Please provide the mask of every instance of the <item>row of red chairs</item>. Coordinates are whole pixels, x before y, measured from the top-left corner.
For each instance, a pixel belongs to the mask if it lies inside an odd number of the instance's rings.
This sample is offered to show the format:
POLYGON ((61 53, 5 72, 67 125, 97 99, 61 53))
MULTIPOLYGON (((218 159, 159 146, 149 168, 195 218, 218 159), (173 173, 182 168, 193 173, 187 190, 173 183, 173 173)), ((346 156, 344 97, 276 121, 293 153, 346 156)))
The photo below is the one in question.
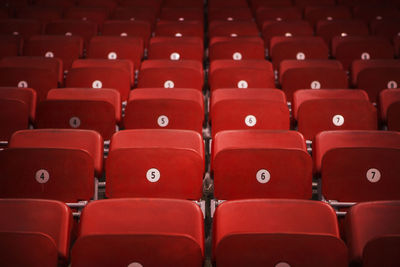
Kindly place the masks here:
MULTIPOLYGON (((127 266, 131 267, 150 266, 203 266, 205 255, 204 226, 202 212, 197 205, 188 201, 167 199, 119 199, 95 201, 85 207, 79 224, 79 233, 76 239, 72 237, 73 225, 71 211, 63 203, 49 200, 15 199, 0 199, 0 211, 8 218, 0 223, 0 264, 6 266, 12 265, 31 266, 66 266, 70 259, 72 266, 127 266)), ((350 209, 345 221, 346 243, 340 238, 338 224, 334 210, 325 203, 316 201, 259 199, 255 200, 229 201, 218 206, 213 224, 213 238, 212 261, 218 266, 311 266, 349 266, 349 262, 354 266, 372 267, 377 266, 397 266, 400 260, 398 255, 400 230, 398 226, 400 210, 400 203, 396 201, 368 202, 356 205, 350 209)))

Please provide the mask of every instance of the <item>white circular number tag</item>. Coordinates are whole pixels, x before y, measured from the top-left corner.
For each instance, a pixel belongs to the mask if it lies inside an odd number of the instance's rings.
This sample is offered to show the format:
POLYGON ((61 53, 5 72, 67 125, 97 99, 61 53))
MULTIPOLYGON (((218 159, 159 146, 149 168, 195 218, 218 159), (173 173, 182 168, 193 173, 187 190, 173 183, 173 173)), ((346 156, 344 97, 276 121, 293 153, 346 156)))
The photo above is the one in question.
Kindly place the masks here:
POLYGON ((334 19, 330 16, 329 16, 325 18, 327 19, 326 20, 330 21, 334 19))
POLYGON ((243 80, 242 80, 238 82, 237 87, 240 88, 248 88, 248 84, 247 81, 243 80))
POLYGON ((241 60, 242 58, 242 54, 238 52, 235 52, 232 56, 233 60, 241 60))
POLYGON ((321 85, 319 81, 312 81, 310 86, 312 90, 313 89, 320 89, 321 87, 321 85))
POLYGON ((147 180, 154 183, 155 182, 157 182, 160 178, 160 174, 159 170, 155 169, 157 168, 152 168, 147 171, 146 176, 147 180))
POLYGON ((93 80, 92 87, 93 88, 97 88, 98 89, 103 87, 101 86, 103 86, 101 81, 97 80, 95 80, 94 82, 93 80))
POLYGON ((361 54, 361 59, 364 60, 369 60, 370 58, 370 57, 369 53, 365 52, 361 54))
POLYGON ((268 183, 270 179, 270 175, 269 171, 268 171, 264 169, 261 169, 257 172, 256 177, 257 181, 260 183, 265 184, 263 183, 268 183))
POLYGON ((231 33, 230 36, 232 37, 236 37, 239 36, 235 33, 231 33))
POLYGON ((335 115, 332 119, 333 124, 336 126, 342 126, 344 123, 344 117, 341 115, 335 115))
POLYGON ((166 81, 164 84, 164 88, 174 88, 174 82, 170 80, 166 81))
POLYGON ((182 17, 181 17, 177 20, 182 21, 186 20, 182 17))
POLYGON ((71 32, 67 32, 66 31, 65 36, 72 36, 72 33, 71 32))
POLYGON ((181 37, 184 36, 180 33, 177 33, 176 32, 175 37, 181 37))
POLYGON ((49 173, 48 171, 44 169, 41 169, 36 172, 35 177, 36 181, 41 184, 47 183, 49 179, 50 178, 49 173))
POLYGON ((143 265, 137 262, 134 262, 130 264, 126 267, 143 267, 143 265))
POLYGON ((346 37, 347 35, 347 33, 343 32, 341 33, 341 37, 346 37))
POLYGON ((124 32, 119 35, 122 37, 127 37, 128 35, 128 34, 124 32))
POLYGON ((246 116, 245 120, 245 124, 249 127, 252 127, 256 125, 257 121, 256 117, 253 115, 250 115, 246 116))
POLYGON ((288 263, 284 262, 281 262, 277 264, 276 263, 275 267, 291 267, 288 263))
POLYGON ((108 55, 108 59, 113 60, 117 59, 117 54, 114 52, 110 52, 108 55))
POLYGON ((292 34, 289 32, 288 32, 283 35, 286 37, 292 37, 292 34))
POLYGON ((49 51, 45 53, 45 57, 48 58, 53 58, 54 57, 54 53, 50 51, 49 51))
POLYGON ((13 31, 13 35, 19 35, 19 32, 15 31, 14 33, 13 31))
POLYGON ((298 52, 296 55, 296 59, 299 60, 304 60, 305 58, 305 54, 302 52, 298 52))
POLYGON ((180 58, 180 54, 176 52, 172 53, 171 52, 170 59, 173 60, 179 60, 180 58))
POLYGON ((27 88, 28 87, 28 83, 25 81, 21 81, 17 83, 19 84, 17 86, 20 88, 27 88))
POLYGON ((232 21, 235 20, 231 17, 227 17, 227 21, 232 21))
POLYGON ((160 127, 165 127, 169 124, 169 120, 167 116, 163 115, 162 115, 158 117, 157 122, 160 127))
POLYGON ((81 124, 81 122, 79 118, 74 116, 75 117, 71 117, 69 121, 70 126, 73 128, 78 128, 81 124))
POLYGON ((395 81, 389 81, 387 85, 387 88, 391 88, 392 89, 397 88, 397 82, 395 81))
POLYGON ((372 168, 368 170, 366 174, 366 177, 369 182, 374 183, 378 182, 381 178, 381 174, 379 170, 374 168, 372 168))

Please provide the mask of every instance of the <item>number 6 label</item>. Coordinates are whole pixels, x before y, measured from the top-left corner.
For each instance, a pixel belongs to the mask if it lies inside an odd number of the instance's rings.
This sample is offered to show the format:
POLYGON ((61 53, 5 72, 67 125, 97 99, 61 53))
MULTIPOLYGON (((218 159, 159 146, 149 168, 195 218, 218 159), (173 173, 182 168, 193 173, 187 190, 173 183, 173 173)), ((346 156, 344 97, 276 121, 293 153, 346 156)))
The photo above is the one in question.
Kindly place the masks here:
POLYGON ((252 127, 255 126, 257 121, 256 117, 252 115, 248 115, 248 117, 247 115, 245 119, 245 123, 248 127, 252 127))
POLYGON ((268 183, 270 179, 270 175, 269 171, 264 169, 260 169, 257 173, 256 176, 257 181, 260 183, 265 184, 263 183, 268 183))
POLYGON ((378 182, 380 180, 381 176, 381 174, 379 170, 374 168, 372 168, 368 170, 366 174, 366 178, 367 178, 369 182, 374 183, 378 182))

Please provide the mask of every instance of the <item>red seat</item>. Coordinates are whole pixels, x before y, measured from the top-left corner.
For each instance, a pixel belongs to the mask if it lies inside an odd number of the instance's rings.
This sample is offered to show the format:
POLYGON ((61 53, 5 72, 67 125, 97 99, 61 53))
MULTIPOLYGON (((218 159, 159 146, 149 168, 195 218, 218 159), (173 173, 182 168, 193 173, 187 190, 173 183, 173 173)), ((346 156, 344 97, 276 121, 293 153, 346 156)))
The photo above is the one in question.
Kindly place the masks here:
POLYGON ((163 5, 164 7, 173 8, 189 8, 187 7, 194 8, 203 8, 204 3, 203 2, 202 0, 165 0, 163 1, 163 5))
POLYGON ((133 37, 137 37, 142 39, 146 48, 148 45, 151 34, 151 25, 148 21, 142 20, 127 21, 125 20, 110 20, 104 22, 102 32, 102 36, 110 36, 133 37))
POLYGON ((52 58, 16 57, 10 57, 4 58, 0 61, 0 85, 4 86, 26 88, 33 88, 36 92, 38 102, 44 100, 48 91, 52 88, 57 88, 60 78, 62 66, 59 60, 52 58))
POLYGON ((34 35, 36 35, 41 34, 42 30, 42 26, 40 22, 36 20, 28 19, 1 19, 0 22, 0 32, 1 34, 16 35, 20 35, 25 40, 27 40, 34 35))
POLYGON ((107 197, 113 198, 130 197, 160 197, 199 200, 202 195, 202 187, 204 168, 204 146, 202 137, 198 132, 185 130, 157 129, 144 129, 142 130, 126 130, 118 132, 114 134, 111 141, 110 150, 106 164, 106 178, 107 176, 106 193, 107 197))
POLYGON ((167 263, 179 267, 187 266, 202 267, 204 255, 204 230, 202 214, 200 208, 190 201, 167 199, 113 199, 92 202, 85 209, 81 218, 80 230, 78 238, 72 249, 72 265, 77 267, 90 266, 104 267, 109 266, 161 266, 167 263))
POLYGON ((242 199, 253 198, 285 198, 310 199, 312 194, 312 161, 310 156, 306 150, 306 144, 303 137, 299 132, 291 131, 247 130, 232 130, 217 133, 213 139, 212 168, 214 175, 215 198, 222 200, 242 199))
POLYGON ((180 37, 198 37, 203 40, 204 31, 202 22, 196 21, 158 21, 154 32, 156 37, 157 36, 180 37))
POLYGON ((330 45, 333 38, 337 36, 343 36, 341 37, 350 36, 367 36, 369 33, 368 25, 364 21, 355 19, 340 19, 336 20, 321 20, 317 22, 316 29, 316 34, 324 39, 326 43, 330 45))
POLYGON ((235 60, 262 60, 265 58, 264 41, 259 37, 214 37, 210 39, 209 48, 209 59, 211 63, 211 61, 224 59, 226 60, 230 59, 235 60))
POLYGON ((32 199, 0 199, 0 212, 8 219, 0 221, 0 245, 1 249, 0 256, 0 265, 5 266, 31 266, 35 267, 44 266, 58 266, 58 263, 67 265, 69 256, 69 247, 71 243, 71 235, 73 223, 72 214, 69 208, 63 203, 57 201, 32 199))
POLYGON ((73 65, 66 78, 66 87, 75 88, 108 88, 117 90, 120 94, 122 101, 126 101, 128 98, 131 86, 132 76, 132 66, 129 61, 119 60, 106 60, 98 59, 90 60, 79 60, 74 62, 73 65))
POLYGON ((201 91, 203 87, 203 74, 202 63, 197 61, 187 60, 183 61, 183 60, 178 61, 174 60, 144 60, 140 69, 137 87, 140 88, 193 88, 201 91))
POLYGON ((372 102, 377 102, 379 93, 384 89, 389 88, 400 88, 400 61, 392 59, 394 60, 355 60, 352 65, 352 82, 354 86, 360 89, 366 90, 372 102))
POLYGON ((118 1, 112 0, 78 0, 78 6, 81 7, 94 7, 98 8, 100 7, 106 9, 111 12, 116 8, 117 4, 118 1))
POLYGON ((382 122, 387 125, 388 129, 394 131, 400 131, 400 94, 400 90, 396 89, 386 89, 381 91, 380 96, 380 113, 382 122))
POLYGON ((0 110, 0 141, 8 141, 11 136, 15 131, 28 128, 29 124, 33 122, 35 118, 36 104, 36 95, 35 91, 29 88, 16 88, 0 87, 0 103, 1 101, 0 110))
POLYGON ((107 36, 94 36, 90 41, 87 53, 87 58, 110 59, 108 60, 123 59, 131 60, 134 66, 135 70, 139 69, 143 55, 144 47, 143 39, 136 37, 107 36))
POLYGON ((254 200, 228 201, 217 207, 213 224, 213 258, 217 265, 222 267, 231 266, 310 266, 348 267, 347 249, 340 237, 335 211, 326 203, 315 201, 293 200, 272 200, 260 199, 254 200))
POLYGON ((328 59, 329 51, 327 46, 321 37, 307 36, 309 37, 283 37, 277 36, 271 38, 270 45, 270 55, 275 69, 279 69, 280 61, 287 59, 295 59, 299 60, 312 59, 328 59))
POLYGON ((293 4, 292 0, 249 0, 249 4, 251 7, 254 13, 260 8, 268 8, 273 7, 271 8, 282 7, 289 7, 293 5, 293 4))
POLYGON ((0 59, 7 57, 18 56, 23 53, 22 52, 22 46, 23 40, 21 36, 17 35, 0 35, 0 59))
POLYGON ((106 8, 98 7, 71 7, 65 11, 64 16, 65 19, 73 20, 77 20, 90 21, 95 23, 99 26, 100 30, 104 21, 108 19, 110 10, 106 8))
POLYGON ((75 5, 75 1, 73 0, 56 0, 58 1, 50 0, 36 0, 35 3, 35 5, 39 6, 50 7, 56 7, 65 9, 71 7, 75 5))
POLYGON ((395 36, 399 36, 400 32, 400 18, 395 18, 397 19, 387 19, 373 20, 370 24, 371 29, 371 33, 374 35, 381 36, 387 38, 388 40, 392 40, 395 36))
POLYGON ((238 7, 247 7, 248 5, 247 1, 245 0, 232 0, 228 2, 224 0, 212 0, 208 2, 208 6, 210 9, 217 8, 221 8, 238 7))
MULTIPOLYGON (((141 21, 145 21, 149 22, 152 26, 155 23, 158 10, 150 7, 131 7, 128 6, 124 7, 117 7, 114 11, 112 18, 118 20, 129 20, 133 21, 137 20, 141 21)), ((152 1, 148 1, 149 3, 152 1)))
POLYGON ((374 19, 379 19, 377 20, 392 18, 398 18, 400 15, 400 13, 395 6, 382 5, 379 1, 376 5, 358 5, 353 8, 353 14, 354 18, 362 19, 368 22, 372 21, 374 19))
MULTIPOLYGON (((10 147, 17 148, 54 148, 77 149, 85 150, 93 158, 94 164, 95 175, 99 178, 102 174, 103 168, 103 139, 100 134, 92 130, 50 129, 37 129, 33 130, 22 130, 14 133, 10 142, 10 147)), ((67 90, 69 89, 61 89, 58 91, 67 90)))
POLYGON ((271 63, 265 60, 215 60, 210 64, 209 79, 209 83, 211 91, 221 88, 275 88, 275 84, 273 71, 271 63))
POLYGON ((400 159, 400 133, 396 132, 378 131, 328 131, 320 133, 316 137, 313 146, 313 153, 316 171, 321 174, 322 188, 322 195, 329 200, 334 200, 342 202, 353 202, 383 200, 399 199, 400 195, 399 190, 400 182, 398 175, 400 168, 398 163, 400 159))
POLYGON ((309 23, 305 21, 300 21, 292 20, 290 21, 270 21, 264 22, 262 29, 262 35, 264 39, 265 43, 265 47, 270 47, 270 41, 272 37, 277 36, 284 36, 288 37, 297 36, 313 36, 313 30, 309 23))
POLYGON ((292 96, 295 91, 301 89, 329 89, 327 88, 336 89, 343 89, 348 88, 348 80, 346 71, 344 71, 340 62, 333 60, 285 60, 280 63, 279 77, 280 83, 283 90, 287 94, 288 101, 292 101, 292 96))
POLYGON ((237 21, 250 21, 253 19, 251 11, 248 7, 231 7, 217 8, 213 8, 209 7, 208 12, 208 20, 209 22, 216 21, 230 21, 228 22, 237 21))
POLYGON ((394 37, 393 40, 392 39, 395 49, 395 54, 398 58, 400 54, 400 35, 398 35, 394 37))
POLYGON ((282 91, 271 89, 220 89, 212 92, 210 111, 210 119, 212 126, 212 130, 213 136, 220 131, 228 130, 251 129, 290 130, 290 118, 285 95, 282 91))
POLYGON ((308 6, 313 6, 317 5, 322 6, 332 6, 334 7, 336 3, 335 0, 294 0, 294 4, 298 7, 303 9, 308 6))
POLYGON ((23 52, 25 56, 41 56, 49 58, 58 58, 62 60, 63 65, 63 69, 68 71, 71 67, 73 61, 79 58, 83 57, 83 40, 81 37, 77 36, 38 35, 33 37, 29 40, 24 43, 24 52, 23 52))
POLYGON ((148 53, 148 59, 153 60, 161 59, 166 60, 195 60, 203 63, 203 40, 198 37, 182 37, 178 38, 174 37, 151 37, 148 53))
POLYGON ((50 90, 48 94, 47 99, 38 105, 36 124, 36 128, 61 128, 84 129, 94 130, 101 134, 105 140, 110 140, 112 135, 116 130, 116 126, 119 122, 121 118, 121 99, 119 94, 116 90, 110 89, 105 89, 70 88, 66 89, 58 89, 50 90))
POLYGON ((209 38, 218 37, 255 37, 259 37, 259 31, 256 24, 251 21, 212 21, 209 25, 209 38))
POLYGON ((349 7, 345 6, 337 5, 339 6, 322 6, 319 5, 315 6, 306 6, 304 12, 304 16, 305 20, 309 21, 312 25, 316 25, 318 21, 322 20, 333 21, 331 20, 336 20, 351 19, 352 15, 349 7))
POLYGON ((332 39, 332 56, 339 60, 343 65, 344 69, 349 69, 353 61, 359 59, 365 60, 376 59, 392 59, 394 56, 394 50, 389 40, 387 40, 381 37, 371 36, 347 36, 343 37, 337 36, 332 39))
POLYGON ((198 21, 202 23, 203 23, 203 18, 204 16, 202 8, 193 8, 189 7, 185 8, 177 8, 163 7, 161 10, 159 17, 160 20, 171 21, 198 21))
POLYGON ((86 46, 92 37, 97 35, 97 24, 93 22, 89 21, 77 20, 58 20, 47 24, 45 28, 45 33, 51 35, 59 35, 72 36, 77 35, 83 38, 86 46))
POLYGON ((315 135, 321 131, 332 130, 376 130, 378 125, 377 120, 377 112, 374 106, 369 102, 368 97, 364 91, 360 90, 348 90, 344 89, 326 90, 323 89, 319 90, 297 90, 293 96, 293 118, 297 121, 298 131, 302 133, 307 140, 313 140, 315 135))
POLYGON ((160 0, 119 0, 119 5, 123 7, 126 7, 151 8, 158 13, 158 12, 160 9, 162 1, 160 0))
POLYGON ((302 19, 302 15, 301 10, 295 7, 289 6, 283 6, 279 7, 261 7, 256 9, 256 20, 259 27, 261 29, 262 29, 265 22, 269 23, 273 21, 298 21, 302 19))
MULTIPOLYGON (((36 142, 27 135, 21 138, 14 140, 14 135, 10 138, 9 148, 0 152, 0 166, 2 170, 0 174, 0 196, 3 198, 30 198, 53 199, 68 202, 75 202, 83 200, 87 201, 94 197, 94 176, 95 172, 94 163, 94 159, 91 154, 87 151, 87 145, 84 146, 80 145, 84 137, 76 137, 75 133, 62 132, 64 133, 57 135, 58 140, 57 145, 51 144, 53 141, 47 141, 47 137, 42 140, 46 143, 36 142), (25 140, 25 144, 20 144, 21 140, 25 140), (45 145, 49 142, 49 146, 45 145)), ((80 135, 85 136, 90 134, 93 139, 97 140, 99 146, 102 147, 102 141, 98 134, 93 135, 93 132, 81 131, 80 135)))
POLYGON ((345 230, 346 228, 346 239, 349 247, 350 261, 354 266, 358 265, 367 267, 380 266, 398 266, 400 263, 400 259, 398 251, 400 250, 400 228, 398 223, 400 220, 400 201, 378 201, 372 202, 360 203, 350 209, 346 217, 345 230))
POLYGON ((20 19, 30 19, 39 21, 44 24, 52 21, 61 19, 63 14, 62 9, 59 7, 54 7, 32 6, 25 6, 27 7, 23 7, 16 10, 16 17, 20 19))
POLYGON ((125 111, 124 124, 124 129, 154 129, 158 128, 169 129, 193 130, 202 133, 202 128, 204 115, 203 94, 197 90, 191 89, 180 89, 176 88, 166 90, 162 88, 138 89, 131 91, 128 103, 125 111))

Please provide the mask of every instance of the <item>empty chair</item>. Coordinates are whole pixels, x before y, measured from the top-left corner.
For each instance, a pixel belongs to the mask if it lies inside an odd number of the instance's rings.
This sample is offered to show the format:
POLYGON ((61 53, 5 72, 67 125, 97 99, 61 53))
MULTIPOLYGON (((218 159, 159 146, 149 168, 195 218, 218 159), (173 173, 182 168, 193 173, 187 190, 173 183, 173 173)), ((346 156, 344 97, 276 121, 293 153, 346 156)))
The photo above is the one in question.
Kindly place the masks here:
POLYGON ((160 20, 171 21, 198 21, 202 23, 203 23, 203 16, 204 18, 203 10, 200 8, 186 7, 179 8, 173 7, 163 7, 160 12, 159 17, 160 20))
POLYGON ((144 46, 142 38, 134 37, 108 36, 94 36, 90 41, 87 54, 87 58, 99 58, 112 60, 119 59, 124 59, 131 60, 134 65, 135 70, 139 69, 142 57, 143 57, 144 46))
POLYGON ((23 52, 25 56, 41 56, 49 58, 58 58, 62 60, 64 70, 70 70, 73 61, 83 56, 83 40, 80 36, 46 35, 36 35, 24 43, 24 52, 23 52))
POLYGON ((392 59, 394 60, 355 60, 352 65, 352 82, 355 87, 365 90, 368 94, 372 102, 377 102, 379 93, 384 89, 389 88, 399 88, 400 84, 400 61, 392 59))
POLYGON ((315 26, 319 20, 324 20, 330 21, 334 20, 351 19, 352 15, 349 7, 345 6, 337 5, 339 6, 320 6, 316 5, 318 6, 306 6, 304 12, 304 18, 313 25, 315 26))
POLYGON ((336 20, 320 20, 316 25, 316 35, 320 36, 324 39, 327 44, 331 44, 332 39, 336 36, 343 36, 341 37, 350 36, 367 36, 369 33, 368 25, 364 21, 355 19, 340 19, 336 20))
POLYGON ((116 126, 121 119, 121 98, 117 90, 108 89, 70 88, 65 89, 58 89, 50 90, 45 101, 42 101, 38 106, 36 124, 36 128, 59 128, 82 129, 87 129, 94 130, 101 134, 105 140, 110 140, 112 135, 116 130, 116 126))
POLYGON ((359 203, 350 209, 346 216, 345 226, 346 234, 346 240, 349 247, 350 261, 353 266, 363 266, 367 267, 380 266, 398 266, 400 263, 400 259, 398 251, 400 250, 400 229, 398 223, 400 219, 400 201, 378 201, 372 202, 359 203))
POLYGON ((228 201, 217 207, 213 224, 213 258, 217 266, 253 266, 257 267, 264 266, 303 266, 316 266, 343 267, 348 266, 347 249, 340 237, 335 211, 326 203, 316 201, 294 200, 277 200, 256 199, 248 200, 228 201))
POLYGON ((204 4, 202 0, 166 0, 162 2, 164 7, 184 8, 188 7, 195 8, 203 8, 203 6, 204 4))
POLYGON ((124 129, 150 129, 154 128, 192 130, 202 133, 202 129, 204 113, 203 94, 197 90, 193 89, 181 89, 175 88, 166 90, 162 88, 149 88, 145 89, 138 89, 131 91, 125 112, 124 121, 124 129))
POLYGON ((174 37, 153 37, 150 41, 147 58, 151 60, 163 59, 176 60, 195 60, 203 63, 203 40, 198 37, 182 37, 178 38, 174 37))
MULTIPOLYGON (((129 21, 141 20, 149 22, 152 26, 155 23, 158 10, 150 7, 138 7, 140 6, 132 7, 127 7, 129 6, 124 7, 120 6, 122 7, 117 7, 114 11, 112 17, 112 19, 119 20, 131 20, 129 21)), ((148 1, 149 4, 152 1, 148 1)))
POLYGON ((0 245, 1 249, 0 256, 0 264, 3 266, 27 266, 40 267, 38 266, 54 267, 60 264, 67 264, 69 256, 69 249, 71 242, 71 232, 73 224, 72 212, 64 203, 51 200, 27 199, 0 199, 0 211, 7 219, 0 222, 0 245))
POLYGON ((315 168, 320 175, 322 184, 322 195, 328 200, 333 200, 341 202, 356 202, 367 201, 399 199, 400 195, 399 190, 400 182, 398 178, 400 154, 400 133, 396 132, 382 131, 325 131, 317 135, 313 144, 313 153, 315 164, 315 168))
POLYGON ((292 96, 295 91, 299 89, 325 89, 329 88, 334 89, 343 89, 348 88, 348 80, 346 71, 344 71, 340 62, 333 60, 285 60, 281 62, 279 72, 279 78, 282 89, 286 94, 289 101, 292 101, 292 96))
POLYGON ((300 20, 302 19, 302 15, 301 10, 295 7, 289 6, 285 6, 283 7, 262 7, 257 9, 256 14, 256 20, 258 25, 260 29, 262 29, 265 22, 276 21, 296 20, 300 20))
POLYGON ((282 60, 289 59, 303 60, 308 59, 328 59, 329 51, 328 47, 324 41, 321 37, 307 36, 309 37, 283 37, 277 36, 271 38, 269 52, 275 69, 279 69, 279 65, 282 60))
POLYGON ((20 35, 25 40, 27 40, 34 35, 36 35, 41 34, 42 26, 40 22, 36 20, 28 19, 1 19, 0 22, 0 32, 1 34, 5 34, 20 35))
POLYGON ((151 24, 147 21, 135 20, 137 21, 115 20, 110 20, 104 22, 102 30, 102 35, 105 36, 111 35, 110 36, 133 37, 138 37, 142 39, 145 47, 147 47, 151 34, 151 24))
POLYGON ((400 14, 396 7, 392 6, 384 5, 378 5, 380 4, 378 1, 377 5, 358 5, 353 8, 353 14, 354 18, 362 19, 368 22, 369 22, 374 19, 379 19, 377 20, 392 18, 398 18, 400 14))
POLYGON ((210 64, 209 77, 209 83, 211 91, 221 88, 275 88, 275 84, 273 71, 271 63, 265 60, 215 60, 210 64))
POLYGON ((379 97, 380 99, 380 114, 382 122, 386 125, 389 130, 400 131, 400 111, 399 113, 400 107, 400 91, 397 89, 386 89, 381 92, 379 97))
POLYGON ((394 46, 395 50, 395 54, 398 58, 400 54, 400 35, 398 35, 394 37, 392 41, 393 41, 394 46))
POLYGON ((374 20, 370 23, 371 31, 372 34, 384 37, 390 40, 392 40, 394 37, 399 35, 400 31, 400 21, 397 17, 396 19, 384 19, 374 20))
POLYGON ((259 35, 259 31, 256 24, 251 21, 232 21, 234 22, 226 21, 212 21, 209 26, 209 38, 216 37, 258 37, 259 35))
POLYGON ((202 136, 198 132, 186 130, 158 129, 141 129, 139 130, 128 130, 120 131, 114 134, 111 141, 110 150, 106 164, 106 175, 107 179, 106 190, 106 195, 111 198, 132 197, 141 197, 174 198, 195 200, 199 200, 202 195, 202 188, 204 168, 204 148, 202 136))
POLYGON ((5 58, 3 57, 18 56, 21 54, 23 40, 21 36, 17 35, 0 35, 0 59, 5 58))
POLYGON ((332 39, 332 56, 338 60, 343 64, 344 69, 349 69, 353 61, 359 59, 365 60, 378 59, 392 59, 394 56, 394 50, 389 40, 381 37, 371 36, 347 36, 343 37, 337 36, 332 39))
POLYGON ((251 11, 248 7, 226 7, 222 8, 209 8, 208 11, 208 20, 209 22, 216 21, 250 21, 253 19, 251 11))
POLYGON ((4 86, 26 88, 31 88, 36 91, 38 103, 46 97, 48 91, 52 88, 57 88, 59 83, 62 78, 62 65, 60 60, 54 58, 28 57, 8 57, 2 59, 0 62, 0 85, 4 86))
POLYGON ((151 8, 158 13, 160 9, 162 2, 161 0, 120 0, 119 3, 122 7, 133 7, 138 8, 136 7, 143 8, 151 8))
POLYGON ((313 30, 309 23, 305 21, 300 21, 292 20, 290 21, 271 21, 263 23, 262 34, 265 42, 265 46, 268 47, 270 46, 270 39, 275 36, 284 36, 288 37, 297 36, 313 36, 313 30))
POLYGON ((86 46, 92 37, 97 35, 98 28, 96 23, 90 21, 76 20, 67 20, 62 20, 54 21, 47 24, 45 28, 45 33, 51 35, 59 35, 72 36, 77 35, 83 38, 86 46))
POLYGON ((84 210, 81 219, 79 236, 73 247, 71 257, 73 266, 97 266, 101 267, 112 266, 157 266, 166 265, 183 267, 187 266, 202 267, 204 255, 204 230, 202 212, 196 204, 189 201, 168 199, 108 199, 90 203, 84 210))
POLYGON ((320 90, 297 90, 293 96, 293 118, 297 121, 298 131, 302 133, 307 140, 313 140, 315 135, 321 131, 332 130, 376 130, 378 125, 377 122, 377 113, 376 109, 369 101, 367 94, 361 90, 348 90, 344 89, 326 90, 322 89, 320 90))
POLYGON ((290 130, 290 118, 285 95, 282 91, 271 89, 221 89, 212 91, 210 111, 210 118, 213 136, 220 131, 228 130, 251 129, 267 129, 276 130, 274 129, 286 130, 290 130))
POLYGON ((294 0, 294 4, 298 7, 303 9, 308 6, 313 6, 317 5, 324 6, 335 6, 336 3, 335 0, 294 0))
POLYGON ((111 0, 78 0, 78 3, 79 7, 99 7, 104 8, 110 11, 112 11, 115 7, 116 9, 117 3, 119 1, 111 0))
POLYGON ((3 198, 29 198, 52 199, 68 202, 87 201, 93 198, 98 198, 94 194, 94 176, 95 172, 94 159, 95 151, 102 151, 103 145, 103 141, 100 135, 93 131, 65 131, 60 134, 48 134, 34 138, 30 137, 33 132, 29 131, 22 133, 18 132, 13 135, 9 142, 9 148, 0 152, 0 163, 2 171, 0 175, 0 181, 2 185, 0 188, 0 196, 3 198), (88 144, 94 144, 92 147, 88 144))
POLYGON ((208 2, 209 9, 218 8, 237 7, 248 7, 247 1, 243 0, 234 0, 227 2, 224 0, 212 0, 208 2))
POLYGON ((0 87, 0 103, 1 101, 0 110, 0 141, 5 141, 7 142, 13 133, 18 130, 27 129, 32 122, 33 122, 35 118, 36 104, 36 93, 33 89, 29 88, 20 88, 0 87))
POLYGON ((245 130, 231 130, 218 132, 213 139, 212 162, 212 168, 214 176, 214 194, 216 199, 225 200, 255 198, 283 198, 310 199, 312 194, 312 161, 310 155, 307 153, 305 140, 299 132, 293 131, 245 130))
POLYGON ((201 62, 190 60, 150 60, 146 60, 142 62, 139 74, 137 88, 193 88, 201 91, 203 87, 203 71, 201 62))
POLYGON ((91 21, 95 23, 101 28, 102 25, 109 15, 109 11, 107 8, 99 7, 72 7, 68 9, 67 9, 64 14, 64 18, 67 19, 76 20, 91 21))
POLYGON ((10 142, 10 146, 14 148, 33 148, 37 147, 50 148, 77 148, 85 150, 93 158, 95 175, 99 178, 102 174, 103 168, 103 140, 100 134, 94 131, 88 130, 66 129, 35 129, 33 130, 22 130, 14 133, 10 142))
POLYGON ((22 19, 30 19, 39 21, 42 23, 47 23, 52 21, 61 19, 63 14, 62 15, 62 10, 60 7, 56 7, 30 6, 26 6, 28 7, 23 7, 16 10, 16 17, 22 19))
POLYGON ((122 101, 126 101, 128 98, 132 80, 132 65, 125 61, 119 60, 109 60, 95 59, 93 60, 81 60, 75 61, 66 78, 66 87, 73 88, 108 88, 117 90, 120 94, 122 101))
POLYGON ((36 0, 35 3, 35 5, 40 6, 50 7, 54 7, 63 8, 63 9, 71 7, 75 5, 75 1, 73 0, 56 0, 58 1, 50 0, 36 0))
POLYGON ((209 58, 210 62, 214 60, 228 59, 235 60, 263 60, 265 57, 264 44, 263 40, 259 37, 214 37, 210 39, 209 48, 209 58))
POLYGON ((249 3, 249 4, 254 12, 261 8, 265 8, 265 7, 269 8, 270 7, 291 7, 293 4, 294 3, 290 0, 250 0, 249 3))
POLYGON ((204 33, 203 24, 199 21, 158 21, 155 28, 155 36, 181 37, 200 37, 203 41, 204 33))

